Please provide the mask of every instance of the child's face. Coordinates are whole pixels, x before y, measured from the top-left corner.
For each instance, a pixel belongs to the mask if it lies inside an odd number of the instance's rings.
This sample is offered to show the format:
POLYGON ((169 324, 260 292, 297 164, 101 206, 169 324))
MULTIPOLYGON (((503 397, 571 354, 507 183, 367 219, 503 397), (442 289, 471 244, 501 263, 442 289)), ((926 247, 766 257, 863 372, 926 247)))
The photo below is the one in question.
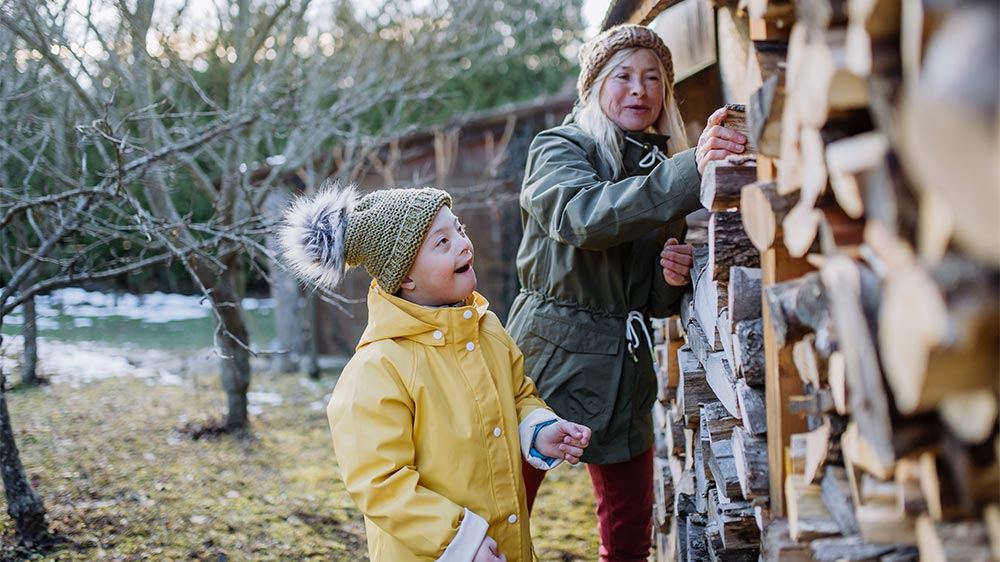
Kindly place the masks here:
POLYGON ((471 294, 477 286, 477 280, 473 265, 474 251, 472 241, 466 236, 464 227, 447 206, 443 206, 437 214, 419 250, 415 261, 409 273, 400 286, 399 296, 409 301, 428 306, 438 306, 456 303, 463 300, 471 294))

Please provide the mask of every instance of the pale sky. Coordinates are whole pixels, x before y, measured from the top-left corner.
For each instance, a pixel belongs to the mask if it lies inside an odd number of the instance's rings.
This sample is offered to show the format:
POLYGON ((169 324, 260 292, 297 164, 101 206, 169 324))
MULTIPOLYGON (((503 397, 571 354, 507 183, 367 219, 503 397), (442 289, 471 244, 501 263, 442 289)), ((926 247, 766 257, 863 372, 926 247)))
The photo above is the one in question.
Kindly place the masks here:
POLYGON ((587 38, 596 34, 598 30, 602 19, 607 9, 610 4, 610 0, 583 0, 583 12, 585 20, 587 24, 587 38))

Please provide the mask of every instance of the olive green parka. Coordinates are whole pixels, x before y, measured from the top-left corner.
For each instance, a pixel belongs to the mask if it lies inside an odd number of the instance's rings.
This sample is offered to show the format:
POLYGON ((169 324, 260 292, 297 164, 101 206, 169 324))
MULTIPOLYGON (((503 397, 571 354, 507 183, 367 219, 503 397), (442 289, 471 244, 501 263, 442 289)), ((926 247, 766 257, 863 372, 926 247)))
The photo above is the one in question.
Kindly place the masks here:
POLYGON ((639 164, 655 144, 666 154, 665 136, 628 132, 641 146, 625 141, 623 153, 624 172, 613 178, 610 164, 599 159, 596 141, 568 118, 563 125, 538 133, 530 148, 520 197, 523 237, 516 260, 521 290, 510 310, 507 328, 524 354, 525 372, 534 380, 541 396, 560 417, 589 426, 594 435, 581 460, 599 465, 626 461, 646 451, 653 443, 652 408, 657 393, 651 351, 638 320, 631 323, 640 345, 630 354, 626 340, 626 319, 631 311, 638 311, 647 330, 650 316, 663 317, 672 314, 684 289, 667 285, 662 276, 659 254, 667 237, 683 238, 686 215, 699 208, 700 180, 692 148, 663 161, 645 157, 648 168, 639 164))

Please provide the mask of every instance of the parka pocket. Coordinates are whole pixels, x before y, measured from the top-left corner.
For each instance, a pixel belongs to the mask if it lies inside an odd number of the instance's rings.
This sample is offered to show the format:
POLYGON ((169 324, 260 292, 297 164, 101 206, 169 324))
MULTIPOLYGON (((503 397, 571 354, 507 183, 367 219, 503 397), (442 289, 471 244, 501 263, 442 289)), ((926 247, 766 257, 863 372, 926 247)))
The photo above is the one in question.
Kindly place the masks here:
POLYGON ((530 331, 539 337, 557 345, 567 351, 574 353, 587 353, 613 355, 617 354, 622 334, 608 332, 596 329, 589 324, 575 321, 564 317, 537 312, 531 323, 530 331))
POLYGON ((602 428, 608 421, 615 401, 620 375, 620 337, 616 334, 595 330, 591 326, 552 316, 539 314, 532 320, 530 331, 539 346, 534 371, 531 375, 543 399, 563 418, 590 426, 594 430, 602 428))

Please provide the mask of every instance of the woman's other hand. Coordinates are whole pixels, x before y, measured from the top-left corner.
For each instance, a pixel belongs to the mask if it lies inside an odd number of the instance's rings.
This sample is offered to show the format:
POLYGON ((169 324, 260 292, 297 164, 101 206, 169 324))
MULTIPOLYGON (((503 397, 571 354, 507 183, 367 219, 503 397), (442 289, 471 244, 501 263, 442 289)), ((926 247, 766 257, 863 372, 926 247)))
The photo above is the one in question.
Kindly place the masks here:
POLYGON ((693 264, 693 247, 689 244, 680 244, 676 238, 671 238, 666 241, 660 255, 660 263, 665 282, 669 285, 678 287, 687 285, 690 281, 690 271, 693 264))
POLYGON ((746 150, 747 137, 740 133, 722 126, 728 112, 725 107, 717 110, 709 117, 705 128, 699 138, 695 156, 699 174, 703 173, 707 163, 713 160, 724 160, 728 155, 741 154, 746 150))

